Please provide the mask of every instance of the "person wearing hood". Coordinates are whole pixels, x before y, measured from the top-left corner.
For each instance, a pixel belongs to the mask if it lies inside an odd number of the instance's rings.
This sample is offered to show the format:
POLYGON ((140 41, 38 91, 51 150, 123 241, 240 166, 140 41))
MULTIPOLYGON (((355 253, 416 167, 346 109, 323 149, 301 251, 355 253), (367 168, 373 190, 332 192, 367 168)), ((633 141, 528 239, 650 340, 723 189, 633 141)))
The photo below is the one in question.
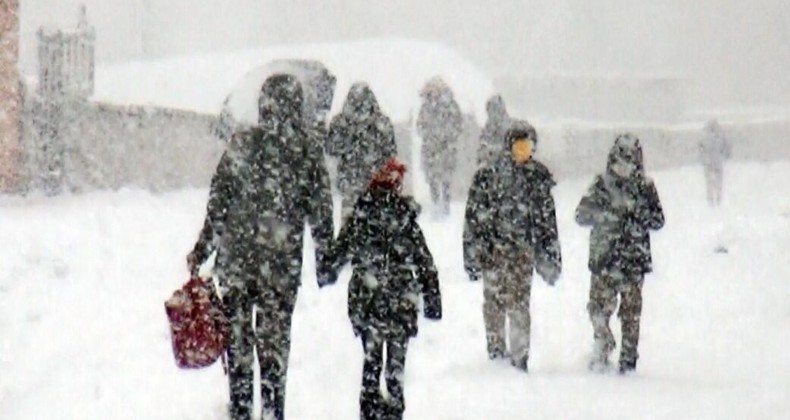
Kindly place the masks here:
POLYGON ((705 136, 699 145, 699 159, 704 168, 706 183, 707 201, 712 206, 720 206, 722 199, 724 165, 725 161, 731 157, 732 148, 720 125, 715 119, 707 123, 705 129, 705 136))
POLYGON ((582 226, 592 226, 588 266, 592 274, 589 297, 588 310, 594 332, 594 345, 590 368, 597 371, 609 369, 609 357, 617 344, 608 322, 620 299, 619 317, 622 325, 622 339, 618 370, 625 373, 635 370, 638 357, 638 346, 642 305, 642 286, 646 274, 652 271, 652 259, 650 247, 650 231, 662 228, 664 224, 664 215, 655 184, 644 172, 642 147, 638 138, 631 134, 624 134, 617 137, 609 154, 605 173, 595 177, 594 182, 580 202, 575 213, 576 222, 582 226))
POLYGON ((419 207, 412 199, 401 195, 405 166, 394 159, 389 159, 373 177, 365 191, 357 201, 347 223, 342 227, 331 254, 332 267, 336 274, 348 261, 354 266, 348 289, 348 314, 354 334, 361 338, 364 354, 362 382, 360 397, 360 419, 401 419, 405 409, 403 381, 408 340, 418 334, 417 326, 419 301, 422 296, 425 318, 441 320, 442 306, 438 275, 433 259, 417 221, 419 207), (389 400, 381 394, 380 382, 383 370, 389 400))
POLYGON ((510 123, 510 117, 507 112, 506 106, 501 95, 494 95, 486 102, 487 120, 480 136, 477 158, 478 166, 483 167, 492 163, 502 155, 506 151, 504 141, 505 135, 510 123))
POLYGON ((342 196, 343 219, 347 216, 355 201, 364 190, 368 181, 374 172, 389 158, 397 155, 394 128, 390 120, 381 110, 375 95, 366 83, 358 82, 351 87, 341 113, 332 118, 324 149, 328 155, 338 159, 337 176, 336 184, 342 196))
POLYGON ((526 122, 515 120, 506 132, 503 142, 508 145, 508 151, 493 163, 478 170, 474 177, 466 207, 463 246, 465 268, 471 280, 483 279, 484 299, 483 309, 488 355, 490 359, 506 358, 508 354, 504 337, 509 336, 510 358, 513 365, 526 372, 528 368, 531 323, 530 312, 530 300, 533 269, 550 285, 554 285, 561 272, 561 253, 557 227, 555 205, 551 190, 555 183, 549 169, 533 157, 537 142, 536 130, 526 122), (509 333, 505 334, 506 318, 509 318, 509 333))
POLYGON ((284 419, 285 390, 290 344, 290 329, 302 268, 302 248, 306 222, 311 228, 316 247, 318 278, 323 281, 328 274, 324 257, 334 233, 330 184, 321 146, 313 143, 304 126, 301 85, 292 75, 273 75, 263 83, 259 99, 259 126, 234 134, 212 178, 204 226, 192 251, 187 258, 190 271, 195 274, 200 266, 216 251, 215 273, 219 282, 223 307, 232 326, 228 351, 230 398, 229 410, 231 420, 247 420, 253 417, 253 362, 255 351, 259 360, 263 413, 264 418, 284 419))
POLYGON ((455 100, 452 91, 441 78, 436 77, 427 82, 421 93, 423 101, 417 120, 417 133, 422 139, 422 166, 428 181, 433 204, 440 214, 449 214, 450 188, 456 166, 458 143, 463 130, 463 119, 459 105, 455 100))

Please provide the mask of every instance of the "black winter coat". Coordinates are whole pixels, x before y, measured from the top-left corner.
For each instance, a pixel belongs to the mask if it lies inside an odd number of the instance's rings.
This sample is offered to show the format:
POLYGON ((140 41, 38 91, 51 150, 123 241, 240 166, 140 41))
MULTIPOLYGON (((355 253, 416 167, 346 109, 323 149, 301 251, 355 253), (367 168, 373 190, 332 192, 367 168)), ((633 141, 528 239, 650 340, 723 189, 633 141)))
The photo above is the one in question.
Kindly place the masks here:
POLYGON ((338 159, 338 189, 344 194, 363 190, 374 172, 389 158, 398 155, 393 126, 389 118, 382 113, 374 95, 366 85, 360 83, 352 86, 342 112, 332 119, 326 140, 325 149, 327 154, 338 159))
POLYGON ((459 106, 449 90, 437 92, 426 96, 419 113, 417 121, 417 130, 422 139, 422 156, 423 168, 429 173, 450 173, 454 170, 459 139, 463 130, 463 117, 459 106))
POLYGON ((353 272, 348 289, 348 314, 356 335, 372 331, 378 332, 386 339, 399 339, 416 335, 419 301, 422 294, 425 316, 432 319, 440 319, 442 310, 441 298, 437 271, 421 230, 416 220, 418 213, 417 206, 413 201, 387 189, 377 188, 365 192, 357 201, 349 222, 344 224, 332 252, 335 270, 339 270, 349 260, 353 266, 353 272))
POLYGON ((583 226, 592 226, 588 267, 592 273, 601 274, 604 270, 611 271, 618 270, 630 277, 639 276, 652 271, 652 257, 649 230, 657 230, 664 226, 664 215, 655 185, 649 178, 639 175, 624 180, 608 173, 596 177, 588 192, 581 200, 576 210, 576 222, 583 226))
POLYGON ((511 122, 503 101, 500 96, 495 96, 487 101, 487 107, 488 117, 480 135, 477 159, 478 165, 481 167, 492 164, 500 157, 505 154, 506 133, 510 127, 511 122))
POLYGON ((324 266, 321 262, 333 235, 332 205, 329 178, 321 148, 301 128, 276 126, 260 127, 235 134, 228 149, 223 155, 212 179, 205 223, 193 252, 200 263, 217 249, 216 268, 220 282, 227 287, 253 293, 263 287, 284 292, 295 292, 298 285, 302 262, 302 239, 306 221, 310 226, 317 246, 318 268, 324 266))
POLYGON ((510 156, 499 158, 494 164, 479 170, 475 175, 466 206, 463 240, 465 269, 475 278, 480 271, 494 269, 499 263, 498 257, 517 260, 526 255, 534 264, 540 275, 546 280, 553 281, 561 272, 561 252, 557 229, 555 203, 550 190, 556 184, 549 170, 541 163, 533 159, 524 164, 516 164, 510 156))

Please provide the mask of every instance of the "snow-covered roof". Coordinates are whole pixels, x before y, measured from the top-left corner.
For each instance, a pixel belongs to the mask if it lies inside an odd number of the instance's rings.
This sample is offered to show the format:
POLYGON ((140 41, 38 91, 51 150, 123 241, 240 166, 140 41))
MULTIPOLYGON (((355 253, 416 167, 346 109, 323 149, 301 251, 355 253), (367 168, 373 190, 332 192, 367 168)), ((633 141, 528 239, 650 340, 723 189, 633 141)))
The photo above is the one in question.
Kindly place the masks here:
POLYGON ((332 113, 339 112, 350 85, 357 81, 366 81, 372 88, 385 112, 396 121, 404 121, 416 115, 419 105, 419 89, 430 78, 439 74, 453 90, 461 108, 466 112, 474 113, 479 122, 485 119, 485 100, 494 92, 493 81, 454 50, 443 45, 404 39, 375 39, 337 44, 318 44, 277 47, 234 52, 212 53, 97 66, 94 100, 111 103, 162 106, 214 114, 218 115, 228 94, 249 71, 273 60, 294 58, 320 60, 337 78, 332 113))

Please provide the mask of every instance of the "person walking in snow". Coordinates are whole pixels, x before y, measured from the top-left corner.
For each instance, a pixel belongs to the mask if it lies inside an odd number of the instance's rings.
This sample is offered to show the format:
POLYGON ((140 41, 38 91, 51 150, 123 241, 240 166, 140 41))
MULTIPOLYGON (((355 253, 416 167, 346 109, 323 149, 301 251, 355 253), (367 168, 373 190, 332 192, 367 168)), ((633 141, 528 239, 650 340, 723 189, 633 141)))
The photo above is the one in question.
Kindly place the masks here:
POLYGON ((505 135, 510 123, 510 119, 503 98, 499 95, 494 95, 486 102, 487 120, 480 135, 477 157, 478 166, 483 167, 491 164, 499 158, 502 154, 506 152, 504 143, 505 135))
POLYGON ((374 94, 366 83, 358 82, 351 87, 341 113, 332 119, 326 139, 325 150, 328 155, 338 159, 337 178, 337 186, 342 196, 343 219, 347 216, 355 201, 364 190, 368 181, 374 172, 378 168, 389 158, 398 155, 393 126, 389 118, 382 112, 374 94))
POLYGON ((642 287, 645 275, 652 271, 652 259, 650 247, 650 231, 662 228, 664 224, 664 215, 656 188, 652 180, 645 174, 642 149, 638 138, 631 134, 624 134, 617 137, 609 153, 605 173, 596 176, 586 195, 581 200, 575 212, 576 221, 580 226, 592 226, 588 267, 592 274, 587 308, 594 329, 594 345, 590 368, 597 371, 608 369, 610 355, 616 345, 614 336, 609 326, 609 321, 617 306, 619 297, 621 302, 618 314, 622 324, 622 339, 619 363, 619 372, 626 373, 636 369, 642 305, 642 287))
POLYGON ((705 131, 705 136, 699 145, 699 159, 703 166, 705 174, 707 197, 708 203, 712 206, 720 206, 722 199, 724 162, 731 157, 731 146, 720 125, 717 120, 711 120, 706 124, 705 131))
POLYGON ((561 253, 556 220, 555 203, 550 189, 556 184, 549 170, 532 156, 538 140, 535 129, 526 122, 514 120, 503 138, 509 152, 476 172, 466 205, 463 246, 465 268, 471 280, 483 279, 484 298, 483 311, 489 359, 507 358, 505 336, 509 336, 511 363, 527 372, 530 346, 530 300, 533 269, 550 285, 554 285, 561 272, 561 253), (510 319, 508 335, 505 330, 506 318, 510 319))
POLYGON ((254 351, 258 355, 264 418, 284 419, 286 377, 290 344, 290 329, 302 268, 302 240, 306 221, 311 228, 316 247, 318 279, 331 275, 325 270, 324 258, 333 235, 332 205, 329 178, 321 148, 306 132, 302 116, 302 87, 291 75, 275 75, 264 81, 259 98, 259 125, 249 130, 238 132, 232 137, 212 179, 204 226, 187 260, 192 273, 216 251, 215 271, 222 291, 222 303, 232 327, 228 351, 230 398, 230 419, 235 420, 252 419, 254 351))
POLYGON ((375 175, 355 205, 349 220, 343 226, 332 250, 330 261, 336 274, 348 261, 353 265, 353 273, 348 288, 348 314, 355 335, 360 337, 365 354, 360 397, 360 419, 401 419, 405 409, 403 381, 408 341, 417 334, 419 299, 422 295, 425 318, 441 320, 442 307, 438 276, 432 257, 416 219, 419 211, 417 204, 411 199, 400 195, 405 167, 394 159, 389 159, 375 175), (381 395, 380 381, 383 370, 389 401, 381 395))
POLYGON ((463 119, 460 108, 454 98, 452 91, 441 78, 435 77, 428 81, 421 93, 423 101, 417 120, 417 131, 422 140, 422 165, 427 178, 434 207, 441 214, 449 214, 450 189, 456 165, 458 144, 463 128, 463 119))

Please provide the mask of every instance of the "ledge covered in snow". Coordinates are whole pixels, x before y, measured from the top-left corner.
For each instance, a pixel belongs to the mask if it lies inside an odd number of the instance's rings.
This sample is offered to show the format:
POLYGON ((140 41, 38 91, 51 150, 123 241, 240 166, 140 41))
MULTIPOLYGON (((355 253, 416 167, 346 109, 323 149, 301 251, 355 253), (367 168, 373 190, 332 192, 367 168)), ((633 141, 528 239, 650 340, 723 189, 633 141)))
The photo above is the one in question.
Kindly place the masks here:
POLYGON ((378 39, 338 44, 324 44, 287 46, 231 52, 213 53, 97 66, 95 101, 123 104, 163 106, 219 115, 223 100, 240 79, 250 70, 274 59, 291 58, 317 59, 323 62, 338 79, 332 112, 338 112, 351 84, 360 80, 368 82, 378 98, 384 111, 396 121, 405 121, 417 113, 419 105, 419 90, 430 77, 440 74, 451 87, 462 109, 475 115, 480 122, 485 120, 484 103, 494 90, 492 81, 472 64, 453 50, 438 44, 402 39, 378 39))

